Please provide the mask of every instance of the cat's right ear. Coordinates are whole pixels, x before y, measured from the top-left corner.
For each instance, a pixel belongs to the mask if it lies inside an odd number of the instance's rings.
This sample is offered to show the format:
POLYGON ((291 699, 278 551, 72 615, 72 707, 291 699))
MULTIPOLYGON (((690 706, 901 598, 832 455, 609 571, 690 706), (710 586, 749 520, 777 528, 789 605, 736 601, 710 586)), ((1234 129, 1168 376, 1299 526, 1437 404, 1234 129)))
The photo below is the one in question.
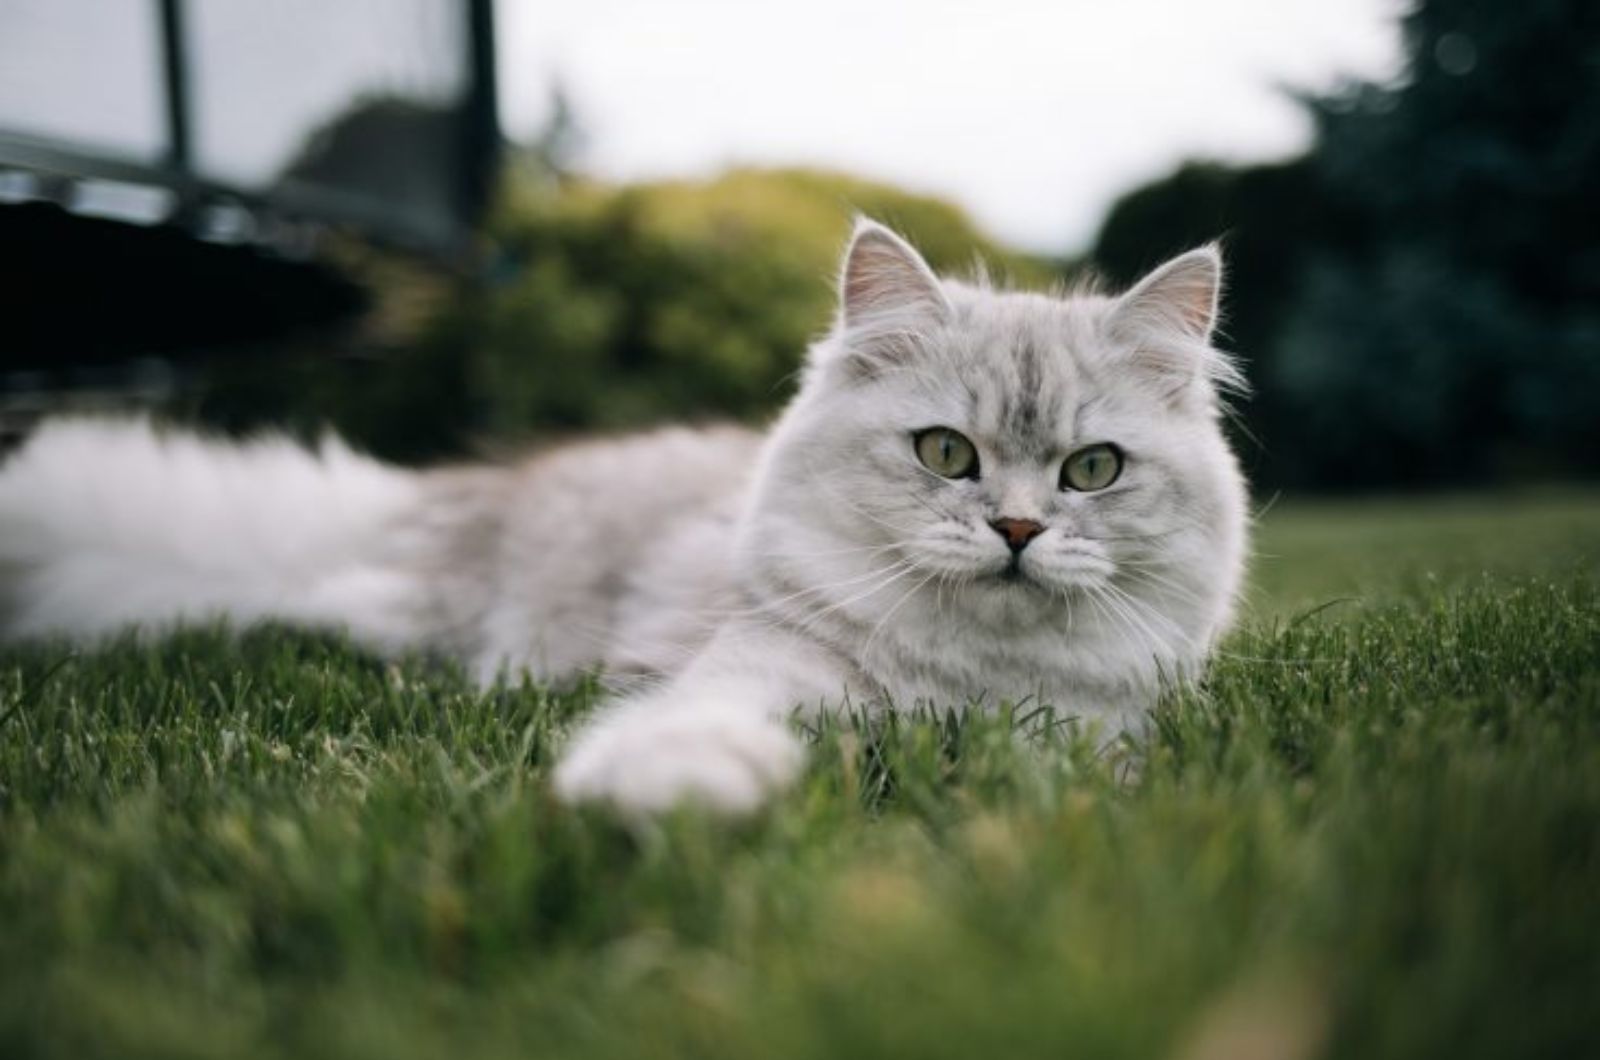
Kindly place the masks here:
POLYGON ((858 219, 841 265, 839 287, 839 330, 842 341, 852 351, 875 361, 891 360, 914 343, 915 337, 947 321, 951 309, 938 278, 914 248, 887 227, 864 217, 858 219))

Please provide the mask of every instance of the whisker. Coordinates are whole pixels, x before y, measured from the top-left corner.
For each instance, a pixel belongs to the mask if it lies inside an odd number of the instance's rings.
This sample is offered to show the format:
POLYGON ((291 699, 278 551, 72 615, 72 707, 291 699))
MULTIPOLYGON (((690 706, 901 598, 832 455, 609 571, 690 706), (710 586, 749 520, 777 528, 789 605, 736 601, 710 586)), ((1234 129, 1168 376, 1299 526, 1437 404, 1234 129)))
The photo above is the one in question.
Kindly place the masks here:
POLYGON ((861 648, 861 656, 866 656, 876 638, 896 612, 919 591, 935 578, 939 576, 939 572, 935 571, 908 589, 886 613, 877 622, 861 648))
POLYGON ((838 601, 818 611, 804 617, 800 625, 801 630, 810 631, 828 616, 844 608, 852 605, 879 592, 913 572, 920 569, 911 564, 907 566, 865 591, 842 601, 838 601))
POLYGON ((911 560, 903 558, 887 566, 835 582, 805 587, 775 599, 764 600, 751 607, 723 612, 723 617, 738 617, 742 615, 764 613, 791 601, 810 596, 828 593, 880 577, 891 572, 902 573, 915 568, 911 560))

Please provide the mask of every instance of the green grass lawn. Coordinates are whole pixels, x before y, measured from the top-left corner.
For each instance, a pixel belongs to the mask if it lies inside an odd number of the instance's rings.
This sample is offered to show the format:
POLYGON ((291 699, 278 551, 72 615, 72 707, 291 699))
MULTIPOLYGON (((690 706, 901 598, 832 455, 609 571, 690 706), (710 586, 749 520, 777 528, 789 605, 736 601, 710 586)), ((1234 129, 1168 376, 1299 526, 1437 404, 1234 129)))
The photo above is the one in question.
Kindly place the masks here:
POLYGON ((840 723, 821 733, 806 782, 761 819, 730 827, 685 813, 638 832, 553 803, 545 779, 562 734, 594 698, 521 689, 478 694, 458 675, 371 661, 326 639, 264 630, 236 640, 205 632, 88 654, 43 648, 0 652, 0 1056, 154 1056, 1143 1057, 1224 1060, 1313 1057, 1577 1057, 1600 1052, 1600 495, 1275 505, 1263 520, 1249 615, 1204 686, 1166 702, 1150 739, 1107 758, 1034 715, 1021 742, 1007 717, 905 720, 875 733, 840 723))

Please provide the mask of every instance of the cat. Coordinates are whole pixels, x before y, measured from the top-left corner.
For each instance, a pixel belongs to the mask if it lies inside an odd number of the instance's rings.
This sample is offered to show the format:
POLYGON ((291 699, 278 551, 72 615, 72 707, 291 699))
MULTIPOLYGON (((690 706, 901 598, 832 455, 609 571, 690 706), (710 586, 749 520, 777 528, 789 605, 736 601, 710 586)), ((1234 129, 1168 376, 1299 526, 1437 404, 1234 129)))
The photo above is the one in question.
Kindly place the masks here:
POLYGON ((1041 700, 1110 736, 1138 728, 1165 681, 1192 678, 1231 619, 1247 552, 1246 486, 1221 424, 1225 396, 1244 384, 1232 361, 1212 346, 1223 264, 1214 245, 1176 256, 1122 294, 1026 293, 938 278, 913 247, 886 227, 861 219, 843 256, 835 324, 808 352, 798 391, 771 431, 678 428, 566 446, 513 465, 410 471, 384 466, 328 438, 314 451, 274 437, 234 444, 129 421, 48 421, 0 470, 0 629, 8 636, 95 636, 133 624, 157 628, 185 619, 276 620, 340 629, 382 653, 422 648, 462 658, 483 683, 519 673, 557 685, 593 668, 629 687, 574 735, 553 772, 557 794, 643 816, 687 801, 735 815, 757 808, 797 776, 804 759, 790 716, 846 703, 882 708, 1041 700))

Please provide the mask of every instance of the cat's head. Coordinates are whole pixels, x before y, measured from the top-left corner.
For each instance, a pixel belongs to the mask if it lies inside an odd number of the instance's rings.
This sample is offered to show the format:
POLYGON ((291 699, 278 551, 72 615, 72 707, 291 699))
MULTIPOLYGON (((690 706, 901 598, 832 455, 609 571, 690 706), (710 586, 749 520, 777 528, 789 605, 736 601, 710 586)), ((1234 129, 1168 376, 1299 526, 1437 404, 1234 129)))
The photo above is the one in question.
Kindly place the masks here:
POLYGON ((1171 259, 1122 295, 1021 293, 939 279, 911 246, 880 224, 861 221, 843 259, 836 326, 811 352, 802 391, 776 435, 756 512, 763 554, 807 556, 787 563, 787 581, 827 578, 841 587, 815 596, 818 606, 912 606, 911 588, 980 622, 1027 622, 1065 610, 1076 596, 1127 613, 1127 623, 1153 627, 1174 614, 1187 625, 1222 622, 1238 583, 1243 544, 1244 498, 1240 476, 1219 424, 1222 397, 1242 383, 1234 366, 1209 343, 1217 316, 1223 262, 1214 246, 1171 259))

